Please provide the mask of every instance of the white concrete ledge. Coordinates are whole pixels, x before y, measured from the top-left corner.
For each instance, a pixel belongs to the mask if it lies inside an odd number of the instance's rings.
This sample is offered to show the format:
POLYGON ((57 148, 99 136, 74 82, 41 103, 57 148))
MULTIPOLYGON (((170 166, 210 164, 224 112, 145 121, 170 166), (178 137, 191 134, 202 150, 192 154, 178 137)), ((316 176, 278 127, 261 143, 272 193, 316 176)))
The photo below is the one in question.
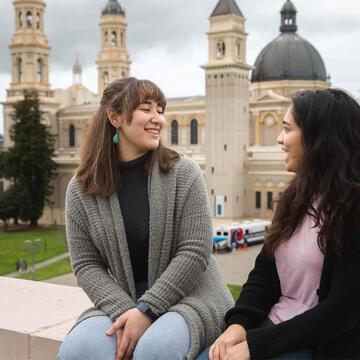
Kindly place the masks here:
POLYGON ((0 277, 0 360, 50 360, 55 359, 59 346, 81 312, 93 305, 80 288, 32 281, 0 277))

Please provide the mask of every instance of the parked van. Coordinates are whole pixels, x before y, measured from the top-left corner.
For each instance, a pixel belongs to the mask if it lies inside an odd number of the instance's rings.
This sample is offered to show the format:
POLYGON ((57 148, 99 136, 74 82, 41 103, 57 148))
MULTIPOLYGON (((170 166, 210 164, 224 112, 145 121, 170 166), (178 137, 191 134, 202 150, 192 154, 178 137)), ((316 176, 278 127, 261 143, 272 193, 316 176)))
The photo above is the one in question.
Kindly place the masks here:
POLYGON ((226 240, 228 246, 233 249, 236 249, 240 247, 253 245, 261 243, 264 241, 266 233, 272 222, 268 220, 253 219, 255 220, 246 220, 240 223, 234 223, 230 225, 222 225, 216 228, 214 239, 223 239, 222 246, 226 240))

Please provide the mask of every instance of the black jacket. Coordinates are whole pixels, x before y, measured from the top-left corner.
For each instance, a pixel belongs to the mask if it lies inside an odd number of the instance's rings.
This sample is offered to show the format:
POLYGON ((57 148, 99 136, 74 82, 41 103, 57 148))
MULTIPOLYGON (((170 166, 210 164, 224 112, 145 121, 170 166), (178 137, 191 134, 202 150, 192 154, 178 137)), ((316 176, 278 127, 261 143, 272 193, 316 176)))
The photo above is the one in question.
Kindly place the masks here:
POLYGON ((317 292, 319 299, 319 304, 313 308, 291 319, 269 328, 258 328, 268 315, 273 305, 277 303, 281 294, 280 283, 276 268, 275 261, 271 261, 266 258, 262 250, 257 257, 254 268, 251 272, 235 305, 226 315, 227 326, 234 324, 241 324, 247 331, 247 341, 252 359, 266 359, 285 352, 308 348, 314 349, 313 357, 319 359, 360 359, 360 226, 349 226, 346 232, 345 239, 346 246, 343 257, 339 258, 332 255, 325 255, 319 288, 317 292))

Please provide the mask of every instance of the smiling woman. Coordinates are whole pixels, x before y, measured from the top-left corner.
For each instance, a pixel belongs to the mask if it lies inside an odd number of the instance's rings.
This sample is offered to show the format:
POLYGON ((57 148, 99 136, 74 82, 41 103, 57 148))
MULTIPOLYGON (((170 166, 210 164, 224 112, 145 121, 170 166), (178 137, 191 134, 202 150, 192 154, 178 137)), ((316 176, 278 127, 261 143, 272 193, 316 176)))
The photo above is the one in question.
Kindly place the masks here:
POLYGON ((235 305, 226 315, 227 330, 216 340, 212 347, 201 354, 198 360, 230 360, 269 359, 275 360, 306 359, 360 359, 360 313, 358 308, 360 300, 360 182, 360 105, 350 96, 340 89, 313 90, 302 91, 295 95, 283 121, 284 127, 277 140, 287 154, 286 169, 296 173, 280 199, 263 247, 235 305))
POLYGON ((121 161, 130 161, 144 154, 148 151, 157 149, 159 145, 161 132, 165 123, 165 118, 163 114, 164 105, 159 104, 155 101, 151 100, 143 100, 136 108, 133 113, 132 119, 130 123, 113 109, 108 109, 108 117, 111 123, 117 130, 117 135, 121 140, 118 147, 118 156, 121 161))
POLYGON ((179 154, 161 145, 160 136, 166 120, 163 115, 166 105, 166 100, 162 91, 153 83, 147 80, 138 80, 134 78, 124 78, 110 84, 105 88, 99 109, 95 114, 84 140, 81 151, 82 155, 80 164, 77 170, 77 177, 84 185, 85 192, 89 194, 108 196, 120 188, 120 173, 118 169, 118 161, 131 161, 152 150, 145 162, 145 173, 149 174, 153 164, 157 160, 162 171, 168 172, 179 158, 179 154))
POLYGON ((167 103, 162 92, 152 81, 124 78, 108 85, 105 89, 100 105, 85 136, 81 154, 81 160, 75 176, 69 183, 66 198, 66 228, 72 264, 78 283, 82 287, 94 304, 94 308, 82 314, 60 348, 59 359, 121 359, 152 360, 194 358, 201 348, 211 344, 224 328, 223 316, 234 302, 215 261, 211 256, 212 242, 212 223, 203 176, 198 166, 190 159, 182 158, 175 152, 163 146, 160 139, 165 123, 164 112, 167 103))

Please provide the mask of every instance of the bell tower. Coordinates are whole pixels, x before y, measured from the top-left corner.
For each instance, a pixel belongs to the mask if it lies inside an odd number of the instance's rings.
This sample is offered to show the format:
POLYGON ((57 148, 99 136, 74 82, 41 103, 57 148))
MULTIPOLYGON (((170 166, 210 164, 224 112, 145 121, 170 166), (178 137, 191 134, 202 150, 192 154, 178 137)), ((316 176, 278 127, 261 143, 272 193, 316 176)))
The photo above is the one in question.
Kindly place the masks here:
POLYGON ((15 32, 9 45, 12 62, 12 80, 10 86, 13 91, 34 89, 38 90, 40 96, 51 96, 51 94, 47 93, 50 89, 49 78, 49 69, 48 67, 50 48, 48 41, 44 32, 44 12, 46 4, 44 0, 13 0, 15 11, 15 32))
POLYGON ((209 51, 209 59, 207 64, 203 66, 206 77, 206 141, 208 145, 206 149, 206 179, 213 216, 234 219, 239 218, 245 215, 245 164, 249 133, 249 72, 251 68, 246 62, 246 44, 247 34, 245 28, 245 19, 235 0, 219 0, 210 18, 210 28, 208 33, 209 51))
POLYGON ((100 22, 102 45, 97 61, 98 69, 98 89, 100 98, 105 87, 108 83, 120 78, 129 76, 130 65, 131 63, 126 48, 126 32, 127 24, 125 16, 125 12, 117 0, 108 0, 107 4, 103 10, 100 22))
POLYGON ((44 16, 46 4, 44 0, 13 0, 15 15, 15 30, 9 46, 11 57, 11 66, 12 70, 10 87, 7 91, 7 97, 4 103, 4 147, 10 146, 9 130, 10 130, 12 121, 11 116, 13 104, 22 99, 24 90, 36 90, 39 96, 41 108, 44 113, 44 122, 51 126, 54 119, 51 114, 55 114, 58 105, 55 101, 55 97, 49 82, 49 62, 50 46, 44 31, 44 16))

